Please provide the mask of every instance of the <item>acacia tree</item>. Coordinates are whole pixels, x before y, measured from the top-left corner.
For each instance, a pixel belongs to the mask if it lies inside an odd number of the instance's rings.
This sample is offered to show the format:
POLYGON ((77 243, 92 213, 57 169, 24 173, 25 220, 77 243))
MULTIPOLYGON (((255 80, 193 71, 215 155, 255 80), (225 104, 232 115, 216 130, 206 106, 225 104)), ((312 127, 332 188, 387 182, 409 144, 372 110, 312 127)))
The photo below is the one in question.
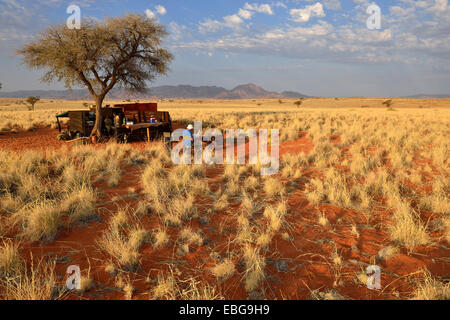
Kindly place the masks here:
POLYGON ((385 101, 382 103, 382 104, 389 108, 390 108, 393 103, 392 99, 390 99, 385 101))
POLYGON ((303 103, 304 98, 300 98, 300 99, 294 102, 294 104, 298 107, 300 107, 303 103))
POLYGON ((168 35, 165 26, 142 15, 136 14, 127 14, 123 16, 110 18, 98 23, 92 20, 83 21, 82 29, 68 29, 65 24, 55 25, 45 31, 35 40, 27 44, 22 49, 17 50, 17 54, 22 56, 24 64, 31 68, 47 70, 41 80, 45 82, 64 81, 66 87, 70 89, 75 85, 86 86, 96 103, 96 121, 91 135, 101 136, 102 119, 101 110, 102 104, 106 96, 115 85, 136 92, 146 92, 146 81, 152 81, 158 75, 167 73, 169 64, 173 58, 172 54, 165 49, 161 47, 161 41, 168 35))
POLYGON ((26 101, 29 105, 27 106, 29 111, 34 111, 35 109, 35 104, 40 101, 40 97, 38 96, 29 96, 26 101))

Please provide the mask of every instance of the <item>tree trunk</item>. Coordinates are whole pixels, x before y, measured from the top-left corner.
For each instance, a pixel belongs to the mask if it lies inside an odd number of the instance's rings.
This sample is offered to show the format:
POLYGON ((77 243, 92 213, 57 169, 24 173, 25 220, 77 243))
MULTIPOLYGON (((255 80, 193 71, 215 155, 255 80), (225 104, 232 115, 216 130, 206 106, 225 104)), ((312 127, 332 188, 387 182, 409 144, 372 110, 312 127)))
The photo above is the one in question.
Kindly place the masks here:
POLYGON ((95 97, 96 103, 96 119, 95 124, 90 136, 97 135, 95 136, 100 137, 102 136, 102 132, 101 132, 103 120, 101 111, 102 107, 103 99, 104 101, 104 96, 102 95, 95 97))

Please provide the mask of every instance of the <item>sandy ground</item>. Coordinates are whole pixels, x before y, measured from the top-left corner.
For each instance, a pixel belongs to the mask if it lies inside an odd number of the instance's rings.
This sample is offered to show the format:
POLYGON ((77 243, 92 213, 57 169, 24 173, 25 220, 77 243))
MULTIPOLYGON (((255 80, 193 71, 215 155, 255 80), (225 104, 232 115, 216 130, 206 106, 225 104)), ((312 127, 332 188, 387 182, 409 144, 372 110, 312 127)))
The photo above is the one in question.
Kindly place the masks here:
MULTIPOLYGON (((329 205, 320 205, 320 210, 329 219, 329 225, 323 226, 317 224, 317 208, 310 205, 303 194, 306 179, 319 174, 312 168, 305 168, 303 174, 305 178, 299 184, 285 180, 288 190, 287 202, 289 214, 287 220, 290 230, 291 239, 287 241, 277 234, 266 251, 266 275, 262 291, 247 293, 242 282, 242 266, 237 265, 238 273, 217 285, 226 299, 305 299, 310 298, 314 290, 327 291, 335 289, 342 296, 349 299, 402 299, 409 298, 415 276, 420 277, 420 270, 427 268, 434 277, 448 280, 450 272, 450 249, 439 242, 434 246, 417 248, 411 255, 403 251, 388 260, 379 260, 377 253, 389 244, 388 236, 380 226, 388 217, 386 212, 375 209, 370 224, 359 212, 329 205), (370 290, 356 278, 367 266, 377 263, 382 269, 382 291, 370 290), (342 264, 338 265, 331 260, 334 252, 342 258, 342 264), (352 224, 358 225, 359 238, 351 233, 352 224)), ((142 186, 139 181, 143 166, 124 168, 120 184, 116 187, 110 187, 102 181, 94 184, 100 194, 97 206, 97 212, 100 219, 71 229, 61 231, 54 243, 46 244, 22 242, 21 256, 46 257, 57 257, 57 274, 64 279, 67 266, 77 264, 85 271, 89 269, 96 286, 83 295, 69 294, 66 299, 124 299, 124 294, 114 284, 114 277, 105 271, 106 257, 100 252, 96 243, 99 234, 104 230, 111 211, 116 210, 118 205, 135 208, 143 196, 142 186), (130 187, 136 189, 134 197, 127 194, 130 187)), ((206 270, 218 263, 217 258, 210 255, 213 250, 223 256, 237 245, 228 242, 234 226, 229 213, 239 210, 239 203, 231 201, 229 208, 214 215, 214 219, 205 225, 196 220, 190 222, 193 228, 202 230, 207 244, 193 249, 184 257, 175 256, 175 242, 162 249, 154 250, 150 244, 141 249, 143 256, 140 270, 129 275, 136 291, 132 299, 148 299, 148 293, 153 284, 145 279, 155 279, 162 270, 168 271, 170 265, 185 278, 192 276, 215 284, 215 278, 206 270)), ((71 143, 56 141, 57 129, 41 128, 34 131, 14 133, 7 132, 0 134, 0 149, 18 150, 58 148, 71 143)), ((309 153, 313 147, 312 141, 305 134, 298 141, 282 143, 279 154, 304 152, 309 153)), ((207 168, 207 182, 214 192, 222 182, 223 167, 207 168)), ((148 231, 158 226, 158 217, 150 214, 144 217, 142 224, 148 231)), ((199 210, 206 210, 209 201, 200 197, 195 201, 199 210)), ((169 227, 169 234, 175 238, 179 228, 169 227)), ((432 232, 433 239, 438 239, 442 234, 432 232)), ((133 147, 139 148, 143 143, 134 143, 133 147)), ((429 219, 434 220, 431 213, 429 219)))

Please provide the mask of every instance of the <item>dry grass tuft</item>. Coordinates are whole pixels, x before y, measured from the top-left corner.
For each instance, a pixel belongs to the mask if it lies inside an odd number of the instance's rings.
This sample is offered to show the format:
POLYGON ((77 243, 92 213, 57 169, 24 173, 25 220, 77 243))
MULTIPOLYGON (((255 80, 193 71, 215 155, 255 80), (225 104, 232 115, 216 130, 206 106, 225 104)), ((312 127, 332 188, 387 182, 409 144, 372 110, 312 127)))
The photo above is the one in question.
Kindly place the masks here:
POLYGON ((432 278, 431 274, 429 272, 425 272, 423 279, 418 283, 414 291, 412 300, 450 300, 450 283, 443 283, 437 280, 432 278))
POLYGON ((52 300, 61 298, 64 294, 64 290, 58 286, 55 271, 55 262, 47 262, 40 260, 35 266, 33 259, 29 269, 22 268, 21 270, 14 270, 19 273, 18 275, 4 279, 0 279, 0 296, 6 300, 52 300))
POLYGON ((383 248, 377 253, 376 258, 379 260, 388 260, 400 253, 400 251, 398 247, 392 246, 388 246, 384 248, 383 248))
POLYGON ((244 276, 245 280, 245 287, 248 293, 256 289, 260 283, 265 277, 264 269, 266 264, 265 259, 261 254, 259 247, 254 247, 248 244, 244 246, 243 258, 245 265, 245 272, 244 276))
POLYGON ((311 291, 310 295, 313 300, 346 300, 346 298, 340 294, 340 293, 335 290, 330 290, 322 292, 318 290, 315 290, 311 291))
POLYGON ((158 277, 156 286, 151 290, 150 299, 161 300, 159 299, 172 300, 223 300, 224 298, 216 289, 216 288, 208 284, 202 283, 192 277, 185 280, 177 278, 174 274, 172 268, 169 273, 165 275, 161 274, 158 277))
POLYGON ((287 213, 287 208, 285 203, 284 202, 280 202, 275 208, 271 206, 266 207, 263 216, 268 220, 270 229, 274 231, 278 231, 281 227, 284 221, 284 218, 287 213))
POLYGON ((225 260, 210 269, 212 273, 217 279, 222 281, 227 279, 232 276, 235 272, 235 266, 231 259, 225 259, 225 260))
POLYGON ((61 210, 54 201, 46 201, 44 202, 33 203, 21 209, 14 218, 16 222, 20 222, 22 229, 21 236, 26 239, 32 241, 53 241, 56 236, 59 229, 62 225, 63 212, 61 210))
POLYGON ((135 291, 135 289, 129 277, 130 276, 124 277, 123 275, 119 275, 116 280, 115 283, 116 287, 120 289, 124 292, 125 296, 125 299, 130 300, 131 300, 135 291))
POLYGON ((123 210, 119 210, 110 220, 108 229, 103 235, 98 242, 99 247, 105 252, 109 254, 117 265, 127 271, 135 271, 139 266, 140 255, 139 252, 140 247, 145 243, 150 241, 150 233, 142 228, 137 221, 123 210))
POLYGON ((179 256, 183 256, 190 252, 190 246, 201 246, 203 243, 203 239, 201 235, 197 232, 193 231, 190 227, 186 227, 180 232, 179 237, 179 239, 180 243, 178 248, 177 253, 179 256))
POLYGON ((389 228, 390 238, 394 241, 403 245, 411 251, 417 246, 430 243, 430 239, 426 231, 426 226, 422 224, 417 214, 412 209, 409 204, 398 199, 395 204, 395 209, 392 220, 392 223, 389 228))
POLYGON ((281 196, 285 194, 285 189, 282 183, 279 179, 272 177, 268 177, 264 182, 264 190, 267 196, 270 197, 281 196))
POLYGON ((329 221, 325 214, 323 213, 322 213, 319 215, 318 222, 321 226, 325 226, 329 225, 329 221))
POLYGON ((169 241, 169 236, 166 229, 164 228, 158 228, 154 233, 154 240, 155 240, 153 245, 155 249, 158 249, 166 245, 169 241))
POLYGON ((2 244, 0 247, 0 280, 6 278, 19 276, 24 270, 25 266, 24 262, 19 253, 19 243, 14 243, 10 240, 2 240, 2 244))

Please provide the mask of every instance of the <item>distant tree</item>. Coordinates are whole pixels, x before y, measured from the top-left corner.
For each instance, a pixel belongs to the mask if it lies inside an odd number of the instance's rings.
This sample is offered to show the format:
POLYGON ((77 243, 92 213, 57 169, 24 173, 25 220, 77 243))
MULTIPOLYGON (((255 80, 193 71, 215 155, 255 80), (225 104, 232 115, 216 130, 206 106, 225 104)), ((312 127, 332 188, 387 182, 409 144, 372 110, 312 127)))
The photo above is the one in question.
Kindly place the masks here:
POLYGON ((386 106, 388 108, 390 108, 393 103, 392 99, 391 99, 384 101, 382 104, 386 106))
POLYGON ((16 53, 22 56, 25 64, 30 68, 43 69, 47 70, 41 81, 45 82, 64 81, 67 88, 77 85, 85 85, 96 102, 96 121, 91 135, 101 136, 102 119, 101 112, 102 104, 106 96, 115 85, 132 91, 141 92, 146 91, 146 81, 153 81, 158 74, 166 74, 169 64, 173 58, 172 54, 161 47, 161 40, 168 35, 166 28, 155 20, 151 20, 143 15, 133 14, 127 14, 120 17, 107 18, 102 23, 91 20, 83 21, 81 29, 68 29, 65 24, 55 25, 44 31, 38 39, 27 44, 16 53))
POLYGON ((298 107, 300 107, 303 103, 303 98, 301 98, 301 99, 294 102, 294 104, 298 107))
POLYGON ((39 100, 40 102, 40 97, 36 96, 29 96, 26 101, 29 105, 27 105, 29 111, 34 111, 35 107, 35 105, 39 100))
POLYGON ((2 88, 2 83, 0 83, 0 91, 2 88))
POLYGON ((278 101, 279 104, 283 104, 283 102, 280 98, 278 101))

